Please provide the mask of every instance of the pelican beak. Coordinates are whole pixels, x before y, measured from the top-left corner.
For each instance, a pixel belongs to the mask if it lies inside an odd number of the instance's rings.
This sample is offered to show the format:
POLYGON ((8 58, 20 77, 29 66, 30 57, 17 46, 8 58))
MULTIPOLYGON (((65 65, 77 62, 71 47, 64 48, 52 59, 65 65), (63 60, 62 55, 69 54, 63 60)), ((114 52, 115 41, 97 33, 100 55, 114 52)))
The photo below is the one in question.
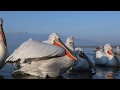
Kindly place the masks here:
POLYGON ((114 54, 112 49, 111 48, 111 52, 114 57, 116 55, 114 54))
POLYGON ((93 64, 89 59, 84 53, 84 52, 79 51, 81 52, 81 56, 84 57, 91 67, 96 71, 96 69, 94 65, 93 64))
POLYGON ((115 55, 112 50, 113 49, 110 49, 106 52, 110 55, 115 56, 115 55))
POLYGON ((53 45, 61 47, 65 49, 65 52, 68 57, 74 59, 72 60, 77 60, 77 58, 76 53, 72 52, 60 39, 61 38, 57 38, 56 40, 55 38, 53 45))
POLYGON ((5 47, 7 47, 6 39, 5 36, 2 23, 3 23, 3 19, 1 17, 0 19, 0 41, 1 39, 4 43, 5 47))

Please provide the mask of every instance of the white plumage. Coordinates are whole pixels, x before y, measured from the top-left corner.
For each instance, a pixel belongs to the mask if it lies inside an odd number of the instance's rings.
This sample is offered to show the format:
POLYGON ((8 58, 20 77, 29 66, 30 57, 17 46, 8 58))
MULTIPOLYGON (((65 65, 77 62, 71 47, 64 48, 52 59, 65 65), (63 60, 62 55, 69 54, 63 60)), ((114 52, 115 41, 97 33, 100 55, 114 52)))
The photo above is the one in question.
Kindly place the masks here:
MULTIPOLYGON (((19 70, 15 70, 12 74, 13 75, 17 75, 15 74, 21 73, 28 74, 41 77, 46 78, 46 76, 52 77, 56 77, 62 74, 67 71, 70 67, 74 65, 75 61, 76 59, 77 61, 77 57, 75 57, 75 60, 67 55, 65 54, 69 54, 65 52, 69 52, 71 53, 70 55, 75 54, 75 52, 71 50, 67 49, 70 47, 66 48, 66 46, 61 41, 56 44, 56 40, 60 40, 58 35, 55 33, 53 33, 49 36, 48 43, 41 42, 31 39, 30 39, 19 46, 6 60, 6 62, 17 63, 20 59, 20 66, 23 66, 17 69, 19 70), (32 61, 29 63, 25 63, 25 61, 32 61), (24 62, 21 62, 21 60, 24 60, 24 62), (61 44, 60 46, 57 44, 61 44), (54 44, 56 45, 51 45, 54 44), (54 46, 57 45, 59 46, 54 46), (66 51, 67 50, 69 51, 66 51), (22 65, 23 64, 25 65, 22 65)), ((74 58, 75 55, 73 55, 74 58)))
POLYGON ((19 46, 20 47, 16 49, 6 60, 7 63, 8 61, 12 62, 16 61, 20 59, 21 60, 33 58, 41 58, 48 57, 59 56, 63 56, 65 54, 65 50, 64 49, 57 46, 56 46, 49 44, 34 40, 31 38, 29 40, 23 43, 19 46))
POLYGON ((85 57, 85 56, 88 57, 89 60, 95 66, 95 61, 93 60, 93 56, 90 56, 90 55, 85 54, 83 55, 82 53, 84 53, 84 49, 79 47, 75 48, 76 51, 77 52, 77 57, 78 57, 77 63, 72 67, 72 70, 77 70, 77 71, 85 71, 86 70, 92 71, 92 68, 85 57), (84 56, 84 55, 86 55, 84 56))
POLYGON ((6 40, 3 28, 3 24, 2 26, 3 22, 2 18, 0 18, 0 69, 2 69, 4 67, 6 58, 10 55, 9 54, 6 40))
POLYGON ((34 60, 30 63, 32 64, 27 64, 20 69, 13 72, 12 75, 13 76, 14 76, 20 73, 20 74, 22 73, 24 74, 22 75, 27 74, 35 76, 38 76, 42 78, 46 78, 47 76, 52 77, 56 77, 60 76, 67 71, 70 67, 74 65, 75 61, 66 56, 61 56, 63 57, 52 58, 48 60, 42 60, 34 61, 34 60))
POLYGON ((112 50, 112 48, 110 44, 105 44, 104 49, 105 50, 100 49, 96 50, 95 57, 94 55, 95 62, 97 65, 110 66, 119 66, 119 62, 120 63, 116 56, 114 54, 112 50))

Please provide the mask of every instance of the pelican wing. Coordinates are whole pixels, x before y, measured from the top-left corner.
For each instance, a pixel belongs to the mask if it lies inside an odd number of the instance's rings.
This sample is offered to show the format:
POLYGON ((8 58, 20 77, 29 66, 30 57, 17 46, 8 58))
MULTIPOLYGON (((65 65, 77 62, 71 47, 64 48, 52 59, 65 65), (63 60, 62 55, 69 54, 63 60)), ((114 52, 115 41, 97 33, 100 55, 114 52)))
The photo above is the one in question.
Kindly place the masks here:
POLYGON ((65 50, 63 48, 49 44, 41 42, 31 39, 29 39, 29 40, 25 42, 18 47, 6 60, 6 62, 13 62, 21 59, 24 60, 22 59, 37 58, 50 57, 59 56, 63 56, 65 54, 65 50))
POLYGON ((69 57, 65 56, 61 57, 58 57, 56 61, 56 58, 50 58, 52 59, 45 61, 47 60, 36 61, 38 62, 32 62, 31 64, 27 64, 23 67, 18 70, 14 71, 12 74, 12 76, 17 76, 15 75, 19 74, 19 72, 23 74, 21 75, 27 74, 35 76, 46 77, 46 75, 48 75, 52 77, 56 77, 60 74, 62 74, 66 72, 70 67, 74 65, 75 61, 70 59, 69 57))
POLYGON ((41 42, 48 43, 49 43, 48 40, 45 40, 41 42))

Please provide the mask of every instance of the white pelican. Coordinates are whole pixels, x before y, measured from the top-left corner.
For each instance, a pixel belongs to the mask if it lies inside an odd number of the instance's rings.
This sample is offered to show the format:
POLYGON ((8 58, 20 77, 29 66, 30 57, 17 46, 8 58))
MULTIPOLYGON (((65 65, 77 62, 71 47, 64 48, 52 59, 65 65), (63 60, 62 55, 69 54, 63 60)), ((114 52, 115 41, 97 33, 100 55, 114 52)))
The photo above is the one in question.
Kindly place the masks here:
POLYGON ((76 54, 76 53, 71 50, 62 42, 57 34, 58 33, 52 33, 49 37, 49 44, 47 43, 41 42, 31 39, 21 44, 6 60, 6 62, 16 63, 20 61, 21 64, 21 61, 27 62, 31 62, 27 64, 27 63, 19 69, 14 71, 13 71, 12 75, 16 75, 17 73, 30 74, 28 75, 38 76, 42 78, 51 77, 57 77, 64 73, 65 72, 72 66, 73 66, 77 59, 76 54))
POLYGON ((4 67, 6 58, 9 56, 7 45, 7 44, 4 32, 3 27, 3 20, 4 19, 0 18, 0 69, 2 69, 4 67))
POLYGON ((120 64, 119 60, 117 58, 114 53, 113 54, 112 48, 110 44, 105 44, 104 49, 104 50, 101 49, 103 48, 97 47, 94 59, 95 59, 95 64, 105 66, 115 66, 113 67, 118 66, 120 65, 120 64))
POLYGON ((72 36, 68 36, 70 37, 67 37, 65 44, 69 49, 70 47, 70 51, 71 49, 74 53, 75 52, 74 39, 72 36))
MULTIPOLYGON (((72 70, 83 71, 92 71, 92 69, 96 71, 95 67, 95 63, 92 56, 92 58, 89 58, 84 52, 83 48, 78 47, 74 49, 76 50, 78 59, 76 64, 72 67, 72 70), (91 59, 93 60, 90 60, 91 59)), ((95 72, 94 71, 94 73, 95 73, 95 72)))
POLYGON ((120 61, 120 49, 118 45, 117 48, 116 47, 113 51, 119 61, 120 61))
POLYGON ((120 55, 120 49, 118 45, 115 49, 113 49, 114 54, 116 54, 120 55))
POLYGON ((99 50, 102 51, 103 51, 102 46, 97 46, 93 51, 95 52, 99 50))

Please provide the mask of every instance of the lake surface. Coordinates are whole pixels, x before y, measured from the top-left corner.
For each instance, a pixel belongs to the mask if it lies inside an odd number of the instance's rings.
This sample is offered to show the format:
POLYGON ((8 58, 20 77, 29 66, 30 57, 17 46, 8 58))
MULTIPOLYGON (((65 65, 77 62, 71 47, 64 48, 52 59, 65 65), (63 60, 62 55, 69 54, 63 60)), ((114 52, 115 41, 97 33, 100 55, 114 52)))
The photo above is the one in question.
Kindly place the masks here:
MULTIPOLYGON (((67 79, 120 79, 120 68, 102 67, 98 67, 97 65, 96 70, 96 74, 92 75, 94 74, 91 74, 91 72, 86 72, 88 71, 84 72, 79 72, 73 71, 75 72, 70 72, 66 75, 63 75, 63 77, 55 78, 52 79, 64 79, 62 78, 67 79)), ((29 76, 24 76, 12 77, 11 75, 13 67, 14 66, 6 64, 0 71, 0 79, 40 79, 39 77, 29 76)), ((94 55, 93 48, 84 48, 84 52, 89 54, 94 55)), ((18 47, 13 47, 15 46, 11 47, 7 47, 9 48, 9 52, 10 54, 18 47)))

